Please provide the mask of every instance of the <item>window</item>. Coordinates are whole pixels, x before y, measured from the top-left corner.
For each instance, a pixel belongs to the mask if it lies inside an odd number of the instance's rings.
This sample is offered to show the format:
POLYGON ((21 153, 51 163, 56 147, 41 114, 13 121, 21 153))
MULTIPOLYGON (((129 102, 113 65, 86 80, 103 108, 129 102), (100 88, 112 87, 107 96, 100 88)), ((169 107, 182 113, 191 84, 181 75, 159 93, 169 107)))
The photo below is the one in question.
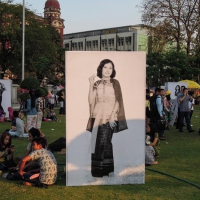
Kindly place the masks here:
POLYGON ((129 36, 130 37, 126 37, 125 40, 127 45, 130 45, 131 43, 131 37, 129 36))
POLYGON ((65 45, 65 49, 68 50, 69 50, 69 43, 66 43, 65 45))

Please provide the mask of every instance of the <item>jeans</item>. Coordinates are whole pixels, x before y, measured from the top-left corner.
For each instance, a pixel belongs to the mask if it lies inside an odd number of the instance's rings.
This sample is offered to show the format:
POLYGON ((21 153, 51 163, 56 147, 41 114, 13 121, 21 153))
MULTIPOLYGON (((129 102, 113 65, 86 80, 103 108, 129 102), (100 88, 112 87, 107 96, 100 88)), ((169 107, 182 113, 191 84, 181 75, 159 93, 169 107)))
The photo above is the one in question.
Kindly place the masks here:
POLYGON ((187 126, 187 129, 188 131, 191 130, 190 119, 190 112, 188 111, 189 112, 184 112, 180 111, 180 116, 179 127, 179 131, 182 131, 183 127, 183 122, 184 118, 185 118, 187 126))

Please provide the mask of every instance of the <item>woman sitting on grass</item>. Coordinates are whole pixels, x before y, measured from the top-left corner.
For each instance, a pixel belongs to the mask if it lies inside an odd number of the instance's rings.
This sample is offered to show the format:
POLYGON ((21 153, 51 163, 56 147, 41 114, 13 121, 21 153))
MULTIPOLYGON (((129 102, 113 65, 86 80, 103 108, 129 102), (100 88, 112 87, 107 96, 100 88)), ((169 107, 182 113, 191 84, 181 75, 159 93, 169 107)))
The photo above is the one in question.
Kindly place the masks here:
POLYGON ((14 149, 14 145, 10 144, 12 143, 11 136, 8 131, 6 131, 1 135, 0 140, 0 170, 5 170, 11 167, 17 166, 16 165, 13 160, 14 149))
POLYGON ((155 150, 155 156, 159 156, 160 152, 160 142, 158 132, 156 130, 156 126, 153 124, 147 124, 146 127, 146 135, 149 135, 150 137, 151 144, 149 145, 153 146, 153 147, 155 150))
POLYGON ((151 145, 150 136, 148 135, 146 135, 145 148, 145 164, 146 166, 150 166, 153 165, 158 164, 158 161, 155 161, 155 151, 153 147, 151 145))

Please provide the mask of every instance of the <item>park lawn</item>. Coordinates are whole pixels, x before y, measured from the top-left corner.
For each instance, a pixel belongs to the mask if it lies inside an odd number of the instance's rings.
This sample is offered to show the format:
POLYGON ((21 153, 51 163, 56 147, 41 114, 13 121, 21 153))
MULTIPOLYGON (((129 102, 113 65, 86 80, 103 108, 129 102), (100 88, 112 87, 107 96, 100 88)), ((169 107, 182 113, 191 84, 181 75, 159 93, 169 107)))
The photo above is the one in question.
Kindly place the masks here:
MULTIPOLYGON (((199 106, 195 106, 195 109, 192 120, 193 127, 196 131, 193 133, 188 133, 184 127, 184 133, 179 133, 174 127, 170 127, 170 130, 165 132, 166 140, 161 141, 161 154, 158 160, 159 164, 146 169, 145 184, 135 185, 98 186, 66 187, 65 175, 63 171, 65 160, 65 155, 54 153, 59 165, 59 171, 58 180, 55 185, 48 188, 49 189, 41 188, 27 187, 22 185, 21 181, 9 181, 0 177, 0 199, 5 200, 19 199, 21 200, 26 199, 30 200, 35 199, 49 200, 80 199, 96 199, 94 200, 103 199, 117 199, 121 200, 134 199, 138 200, 155 199, 167 200, 170 199, 181 199, 200 200, 200 194, 199 190, 200 186, 200 144, 200 137, 198 133, 200 118, 199 114, 200 110, 199 106), (167 176, 169 175, 180 178, 181 180, 167 176), (166 176, 157 172, 163 172, 167 174, 166 176), (196 184, 195 186, 191 184, 196 184)), ((60 137, 65 137, 65 117, 59 117, 62 122, 42 122, 42 129, 50 143, 60 137)), ((15 144, 16 149, 15 154, 17 156, 22 156, 25 151, 28 142, 27 138, 14 138, 12 143, 15 144)), ((10 123, 0 123, 0 134, 2 132, 10 127, 10 123)))

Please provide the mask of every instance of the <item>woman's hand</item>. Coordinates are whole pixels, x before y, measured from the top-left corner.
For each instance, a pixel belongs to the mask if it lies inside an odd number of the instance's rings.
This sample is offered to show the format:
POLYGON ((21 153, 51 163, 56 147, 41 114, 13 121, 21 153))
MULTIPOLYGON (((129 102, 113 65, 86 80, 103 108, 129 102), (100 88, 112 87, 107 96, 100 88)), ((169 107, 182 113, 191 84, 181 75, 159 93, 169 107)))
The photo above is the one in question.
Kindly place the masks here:
POLYGON ((94 85, 94 81, 96 76, 94 73, 89 79, 90 84, 93 86, 94 85))
POLYGON ((6 154, 7 154, 10 148, 7 147, 4 152, 6 154))
POLYGON ((114 119, 115 118, 111 116, 109 120, 109 124, 112 130, 116 125, 117 125, 114 119))

